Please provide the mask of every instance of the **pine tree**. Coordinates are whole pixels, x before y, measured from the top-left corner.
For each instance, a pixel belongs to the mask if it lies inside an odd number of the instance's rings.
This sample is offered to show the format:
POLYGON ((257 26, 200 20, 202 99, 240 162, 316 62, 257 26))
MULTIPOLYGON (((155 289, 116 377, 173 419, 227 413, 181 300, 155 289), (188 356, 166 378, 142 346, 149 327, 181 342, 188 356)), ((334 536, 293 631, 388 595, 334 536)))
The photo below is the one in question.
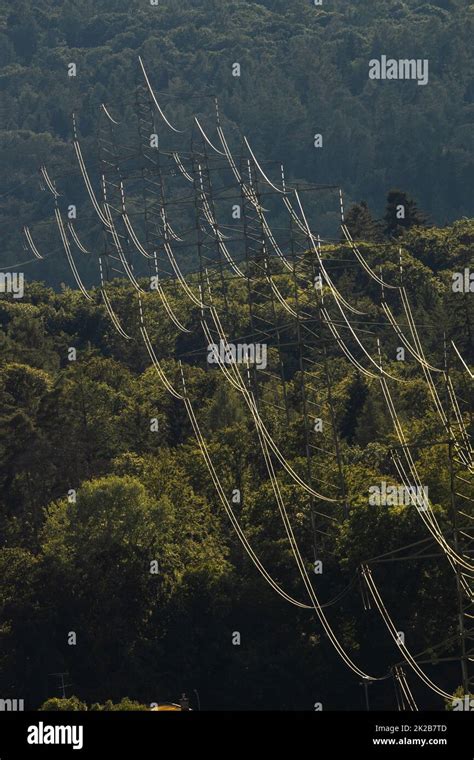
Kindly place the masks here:
POLYGON ((415 226, 425 226, 427 221, 425 214, 419 210, 416 202, 408 196, 406 192, 398 190, 392 190, 388 193, 387 200, 386 209, 384 217, 385 225, 385 235, 398 237, 403 231, 415 226))
POLYGON ((368 205, 364 200, 359 203, 353 204, 349 210, 346 219, 346 225, 350 233, 354 240, 376 242, 380 240, 382 235, 381 230, 380 223, 374 219, 368 205))

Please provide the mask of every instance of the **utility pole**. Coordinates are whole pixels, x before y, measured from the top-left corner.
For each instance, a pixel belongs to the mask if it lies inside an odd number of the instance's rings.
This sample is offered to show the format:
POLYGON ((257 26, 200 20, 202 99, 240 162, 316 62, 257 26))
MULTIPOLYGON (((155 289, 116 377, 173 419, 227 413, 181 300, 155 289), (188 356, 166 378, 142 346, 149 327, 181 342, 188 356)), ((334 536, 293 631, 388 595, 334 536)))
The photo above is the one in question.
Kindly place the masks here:
POLYGON ((70 684, 66 684, 65 681, 64 676, 68 675, 70 674, 66 672, 63 672, 59 673, 52 673, 48 675, 58 678, 60 678, 61 682, 59 688, 59 689, 61 693, 61 697, 62 699, 66 699, 66 688, 70 687, 72 685, 70 684))

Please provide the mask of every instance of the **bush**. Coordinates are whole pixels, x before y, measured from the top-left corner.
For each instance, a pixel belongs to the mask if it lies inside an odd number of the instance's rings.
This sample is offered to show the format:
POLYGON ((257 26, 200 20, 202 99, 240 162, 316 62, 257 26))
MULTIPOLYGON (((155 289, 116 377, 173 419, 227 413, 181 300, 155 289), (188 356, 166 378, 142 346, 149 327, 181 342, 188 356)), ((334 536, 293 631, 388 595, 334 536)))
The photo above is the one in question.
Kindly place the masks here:
POLYGON ((87 711, 88 709, 87 705, 76 697, 74 696, 66 699, 64 698, 51 698, 45 701, 40 707, 40 711, 87 711))

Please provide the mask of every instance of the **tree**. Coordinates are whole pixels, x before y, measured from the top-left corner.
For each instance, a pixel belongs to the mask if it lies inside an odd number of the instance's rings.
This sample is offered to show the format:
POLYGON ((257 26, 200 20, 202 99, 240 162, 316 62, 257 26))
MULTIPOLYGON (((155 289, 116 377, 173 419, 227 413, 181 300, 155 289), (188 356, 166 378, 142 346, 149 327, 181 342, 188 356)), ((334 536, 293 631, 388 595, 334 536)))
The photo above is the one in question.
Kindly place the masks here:
POLYGON ((51 698, 45 701, 38 710, 42 711, 87 711, 87 705, 83 702, 79 700, 75 695, 69 698, 51 698))
POLYGON ((405 230, 415 226, 424 226, 427 220, 426 216, 419 210, 415 201, 408 196, 404 191, 396 190, 392 190, 388 193, 387 200, 386 209, 384 217, 385 225, 385 235, 390 236, 397 237, 402 234, 405 230))
POLYGON ((374 219, 370 210, 366 202, 362 201, 355 204, 350 208, 346 218, 346 225, 354 240, 359 241, 366 241, 375 242, 381 240, 381 224, 374 219))
MULTIPOLYGON (((199 608, 199 599, 208 597, 226 568, 214 539, 204 533, 199 515, 193 524, 192 511, 201 509, 200 500, 183 497, 182 507, 162 493, 155 497, 136 477, 112 475, 82 484, 75 501, 62 500, 49 506, 42 538, 42 561, 47 603, 54 612, 50 636, 55 640, 64 660, 59 665, 67 670, 73 683, 87 687, 93 699, 119 698, 124 683, 135 683, 135 693, 160 687, 160 671, 170 669, 164 659, 162 641, 167 631, 168 608, 196 578, 192 603, 199 608), (69 631, 77 633, 77 645, 69 647, 67 639, 69 631), (178 519, 184 509, 187 518, 178 519)), ((180 485, 169 477, 167 486, 179 499, 180 485)), ((195 632, 189 627, 190 639, 195 632)))
POLYGON ((39 29, 33 11, 26 6, 19 4, 14 13, 9 15, 7 21, 7 30, 16 52, 19 57, 29 63, 37 49, 39 29))
POLYGON ((125 711, 129 712, 134 711, 148 711, 150 708, 146 705, 126 697, 124 697, 120 702, 114 704, 111 700, 107 700, 103 705, 97 703, 91 706, 91 711, 125 711))

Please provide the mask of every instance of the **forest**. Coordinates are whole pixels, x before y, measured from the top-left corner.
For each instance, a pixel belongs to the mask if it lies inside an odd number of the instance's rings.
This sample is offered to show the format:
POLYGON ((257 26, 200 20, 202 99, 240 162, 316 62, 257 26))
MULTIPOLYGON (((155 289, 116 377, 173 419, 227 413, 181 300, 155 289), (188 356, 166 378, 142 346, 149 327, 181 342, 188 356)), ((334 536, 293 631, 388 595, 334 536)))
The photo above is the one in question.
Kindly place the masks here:
MULTIPOLYGON (((11 221, 18 220, 18 226, 45 218, 45 200, 38 193, 38 167, 45 162, 51 174, 64 176, 79 205, 82 197, 70 178, 72 111, 78 112, 85 154, 96 155, 97 113, 103 102, 126 123, 134 121, 134 88, 138 74, 138 54, 144 57, 171 122, 186 126, 190 109, 210 125, 214 119, 211 95, 219 97, 221 113, 232 136, 246 135, 259 154, 285 164, 287 175, 295 180, 342 185, 349 203, 365 199, 377 215, 383 214, 383 199, 392 187, 401 187, 419 201, 433 222, 443 225, 470 214, 474 164, 473 125, 473 6, 463 0, 437 0, 430 2, 387 0, 326 0, 318 7, 310 0, 190 0, 161 0, 156 7, 145 0, 39 0, 33 5, 26 0, 0 1, 0 102, 2 129, 0 133, 0 223, 2 231, 2 260, 11 265, 19 261, 21 240, 11 221), (430 60, 429 86, 419 88, 415 82, 380 82, 369 80, 369 61, 382 55, 430 60), (234 62, 241 65, 241 77, 231 76, 234 62), (322 135, 323 148, 314 148, 314 135, 322 135), (77 76, 68 77, 69 63, 76 63, 77 76)), ((57 274, 41 272, 36 277, 57 283, 57 274)), ((330 212, 322 214, 321 225, 332 223, 330 212)))
MULTIPOLYGON (((313 613, 290 606, 267 586, 242 548, 222 508, 181 401, 168 395, 140 339, 125 341, 112 325, 96 287, 89 302, 78 291, 66 287, 61 294, 38 282, 30 282, 21 301, 5 294, 0 303, 1 487, 1 692, 5 697, 23 694, 31 706, 60 695, 53 673, 68 672, 69 693, 89 704, 130 699, 146 704, 198 690, 204 709, 311 709, 317 701, 334 710, 362 707, 361 687, 330 647, 313 613), (240 646, 231 642, 238 631, 240 646)), ((325 327, 309 350, 315 360, 327 344, 332 400, 347 489, 348 514, 325 525, 319 547, 325 570, 317 580, 321 600, 337 600, 326 611, 347 650, 371 670, 382 673, 400 657, 375 608, 365 610, 357 570, 363 562, 430 537, 413 505, 371 505, 368 487, 381 482, 398 483, 390 453, 398 441, 379 387, 349 364, 325 327)), ((169 380, 178 388, 181 364, 205 442, 226 494, 241 493, 234 510, 255 551, 286 591, 301 596, 301 585, 278 514, 254 424, 241 397, 216 366, 207 363, 199 309, 191 305, 175 279, 164 283, 169 302, 191 333, 183 335, 165 318, 158 294, 148 291, 142 297, 150 339, 169 380)), ((443 366, 442 326, 467 361, 472 363, 472 296, 452 291, 452 271, 464 271, 474 235, 473 222, 461 221, 443 229, 410 226, 384 252, 385 260, 395 259, 403 248, 406 283, 426 354, 435 366, 443 366)), ((393 610, 413 652, 427 652, 429 675, 453 689, 460 686, 459 666, 438 664, 439 651, 457 654, 455 577, 444 556, 373 565, 387 608, 393 610)), ((410 440, 422 482, 428 484, 432 507, 448 536, 450 523, 448 459, 437 414, 417 361, 395 361, 398 341, 389 324, 377 330, 390 373, 405 381, 393 387, 394 402, 410 440)), ((279 349, 275 339, 269 345, 269 368, 275 370, 279 350, 283 356, 289 419, 272 406, 265 414, 266 423, 294 469, 304 475, 304 415, 301 405, 296 342, 279 349)), ((313 564, 314 514, 327 511, 325 503, 311 501, 280 466, 277 474, 307 567, 313 564)), ((383 323, 377 284, 368 285, 366 273, 348 263, 336 275, 335 285, 356 296, 374 325, 383 323)), ((226 312, 224 295, 216 288, 216 305, 232 337, 250 334, 246 291, 231 279, 232 313, 226 312)), ((139 338, 139 306, 129 283, 118 278, 107 288, 120 320, 132 337, 139 338)), ((337 482, 329 428, 324 427, 320 451, 311 454, 315 471, 337 482)), ((383 685, 372 687, 371 698, 380 709, 393 709, 393 690, 383 685)), ((461 364, 453 361, 452 379, 459 396, 467 402, 470 390, 461 364)), ((260 375, 261 398, 282 398, 274 375, 260 375)), ((424 707, 440 708, 440 699, 410 679, 424 707)), ((310 376, 329 415, 323 375, 316 367, 310 376)), ((367 261, 375 267, 381 249, 371 242, 361 244, 367 261)), ((281 272, 274 277, 291 304, 289 276, 281 272)), ((349 254, 346 242, 331 246, 333 254, 349 254)), ((373 332, 364 342, 374 355, 377 351, 373 332)), ((288 316, 281 306, 275 318, 283 326, 288 316)), ((359 207, 348 215, 355 221, 366 215, 359 207)), ((391 298, 394 315, 401 320, 400 306, 391 298)), ((472 499, 472 487, 462 491, 472 499)))
POLYGON ((294 0, 159 0, 0 1, 0 220, 2 239, 0 266, 0 698, 25 700, 26 709, 141 710, 188 695, 194 710, 359 710, 370 696, 371 709, 396 710, 401 700, 424 710, 452 709, 452 697, 470 693, 460 658, 460 624, 472 608, 465 604, 472 510, 472 379, 474 322, 472 258, 473 104, 472 54, 473 6, 459 0, 402 1, 294 0), (383 56, 429 60, 429 82, 371 80, 368 61, 383 56), (230 346, 262 348, 260 365, 225 360, 230 346), (402 484, 419 488, 421 501, 385 498, 402 484), (224 360, 209 361, 211 345, 220 346, 224 360), (15 294, 13 274, 23 277, 15 294))

